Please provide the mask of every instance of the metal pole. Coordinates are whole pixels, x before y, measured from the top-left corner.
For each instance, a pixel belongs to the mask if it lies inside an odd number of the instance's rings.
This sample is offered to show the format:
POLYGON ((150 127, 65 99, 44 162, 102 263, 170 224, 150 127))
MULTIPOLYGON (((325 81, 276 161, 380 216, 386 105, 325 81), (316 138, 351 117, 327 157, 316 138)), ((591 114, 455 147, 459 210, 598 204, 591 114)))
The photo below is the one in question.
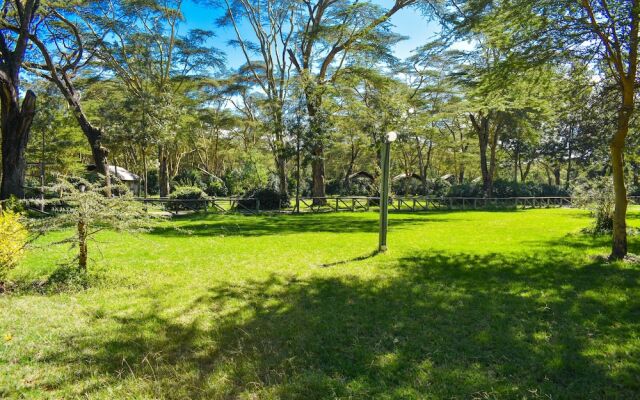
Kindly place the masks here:
POLYGON ((383 252, 387 251, 387 240, 388 218, 388 208, 389 186, 390 164, 390 156, 391 142, 386 139, 382 147, 382 179, 380 191, 380 220, 379 243, 378 251, 383 252))

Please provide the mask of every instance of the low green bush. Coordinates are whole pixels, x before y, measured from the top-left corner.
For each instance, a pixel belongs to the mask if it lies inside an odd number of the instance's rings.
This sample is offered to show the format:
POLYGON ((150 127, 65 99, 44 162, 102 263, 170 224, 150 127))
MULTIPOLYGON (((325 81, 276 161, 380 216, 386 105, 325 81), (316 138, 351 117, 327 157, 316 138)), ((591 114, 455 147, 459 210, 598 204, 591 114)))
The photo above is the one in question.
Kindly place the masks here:
POLYGON ((207 181, 205 191, 208 196, 223 197, 228 196, 229 192, 227 187, 224 181, 218 178, 214 177, 210 177, 208 183, 207 181))
MULTIPOLYGON (((571 192, 563 187, 541 183, 528 182, 522 183, 499 179, 494 182, 492 197, 498 198, 519 197, 561 197, 570 196, 571 192)), ((466 183, 458 185, 454 185, 450 187, 446 196, 449 197, 484 197, 483 189, 481 181, 476 183, 466 183)))
POLYGON ((198 187, 190 186, 183 186, 181 187, 177 187, 169 196, 170 201, 168 204, 167 208, 172 211, 191 210, 196 210, 204 207, 207 199, 207 195, 203 190, 198 187))
POLYGON ((248 209, 255 210, 259 201, 259 210, 276 210, 289 207, 290 199, 288 194, 283 195, 278 190, 271 188, 260 188, 246 194, 238 202, 236 208, 241 211, 248 209))

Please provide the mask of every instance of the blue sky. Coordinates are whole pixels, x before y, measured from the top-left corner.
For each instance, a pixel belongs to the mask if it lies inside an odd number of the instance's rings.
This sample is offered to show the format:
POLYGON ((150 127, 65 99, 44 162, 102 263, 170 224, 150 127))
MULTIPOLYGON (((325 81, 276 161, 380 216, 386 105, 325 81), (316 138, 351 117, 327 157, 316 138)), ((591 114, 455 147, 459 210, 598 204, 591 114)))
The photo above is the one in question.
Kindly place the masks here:
MULTIPOLYGON (((228 68, 234 68, 244 63, 244 57, 239 50, 225 44, 231 39, 235 39, 235 34, 231 28, 219 28, 215 26, 215 19, 219 16, 221 11, 199 4, 195 4, 193 0, 187 0, 183 7, 183 12, 187 21, 180 27, 184 34, 189 29, 195 28, 215 31, 217 37, 211 44, 227 52, 228 68)), ((438 28, 437 23, 429 22, 415 9, 404 9, 395 14, 391 19, 395 32, 409 38, 395 46, 394 50, 396 57, 405 58, 411 54, 411 50, 424 44, 431 39, 438 28)), ((393 4, 393 0, 372 0, 387 9, 393 4)), ((242 33, 249 35, 249 29, 242 33)))

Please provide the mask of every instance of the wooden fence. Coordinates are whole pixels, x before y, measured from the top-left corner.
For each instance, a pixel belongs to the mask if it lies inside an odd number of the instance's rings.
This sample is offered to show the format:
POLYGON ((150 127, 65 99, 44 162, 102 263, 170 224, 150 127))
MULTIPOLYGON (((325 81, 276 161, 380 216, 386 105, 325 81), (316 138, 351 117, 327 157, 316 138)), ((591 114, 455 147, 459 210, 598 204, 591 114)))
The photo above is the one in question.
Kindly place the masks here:
MULTIPOLYGON (((296 200, 292 199, 289 205, 275 210, 261 208, 259 199, 234 197, 215 197, 204 199, 135 198, 139 201, 149 206, 149 210, 168 212, 178 214, 194 212, 235 213, 255 214, 262 213, 315 213, 348 211, 352 212, 361 211, 367 211, 373 208, 378 209, 380 197, 348 196, 314 198, 308 197, 299 198, 299 208, 296 207, 296 200)), ((498 209, 520 209, 566 207, 572 207, 572 197, 519 197, 497 198, 465 197, 436 197, 415 196, 411 197, 389 197, 389 211, 412 212, 442 210, 475 210, 498 209)), ((21 202, 29 209, 39 213, 39 200, 35 199, 31 200, 26 199, 21 202)), ((640 205, 640 196, 629 196, 629 204, 640 205)))
MULTIPOLYGON (((378 209, 380 197, 346 196, 337 197, 305 197, 299 199, 299 209, 294 198, 288 206, 266 210, 261 207, 258 199, 229 197, 216 197, 205 199, 137 198, 137 200, 157 209, 177 214, 196 211, 225 213, 229 212, 250 213, 256 214, 265 212, 278 213, 313 213, 351 211, 367 211, 374 207, 378 209)), ((389 197, 389 211, 405 211, 409 212, 439 210, 459 210, 547 208, 556 207, 571 207, 571 197, 517 197, 499 198, 435 197, 413 196, 415 197, 389 197)))

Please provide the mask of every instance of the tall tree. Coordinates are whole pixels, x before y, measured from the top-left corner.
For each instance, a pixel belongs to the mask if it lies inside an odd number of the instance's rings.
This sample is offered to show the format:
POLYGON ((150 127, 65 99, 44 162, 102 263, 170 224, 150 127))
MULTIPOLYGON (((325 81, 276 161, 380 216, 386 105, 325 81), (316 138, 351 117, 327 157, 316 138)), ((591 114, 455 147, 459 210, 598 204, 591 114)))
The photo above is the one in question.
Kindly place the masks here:
POLYGON ((526 0, 509 1, 496 0, 484 2, 470 1, 457 5, 456 14, 464 27, 470 30, 479 29, 490 30, 493 34, 509 41, 514 51, 522 55, 521 59, 532 63, 536 61, 547 62, 552 58, 563 57, 568 53, 584 57, 585 61, 598 68, 602 74, 615 82, 619 96, 619 102, 616 129, 609 142, 615 199, 613 238, 610 258, 616 260, 624 258, 628 251, 626 226, 627 194, 624 177, 624 153, 631 118, 635 110, 635 98, 637 94, 638 63, 640 40, 640 2, 636 0, 526 0), (507 21, 513 29, 504 29, 500 32, 490 26, 492 21, 507 21))
POLYGON ((139 99, 138 103, 142 117, 146 121, 141 125, 148 131, 146 137, 153 137, 157 146, 159 168, 160 196, 167 196, 170 189, 170 161, 175 149, 172 144, 179 126, 180 112, 179 92, 185 89, 188 82, 202 78, 222 68, 224 57, 221 52, 206 45, 207 40, 213 36, 213 32, 196 29, 190 30, 184 35, 180 35, 180 24, 183 20, 182 0, 157 0, 141 2, 119 0, 106 3, 98 1, 93 3, 84 17, 86 35, 90 36, 97 49, 96 56, 102 66, 116 75, 122 82, 126 91, 139 99))
POLYGON ((282 194, 287 192, 287 175, 286 171, 287 157, 285 138, 284 109, 289 87, 290 72, 292 65, 287 56, 287 50, 293 40, 295 29, 296 3, 284 0, 225 0, 226 14, 218 21, 221 26, 232 26, 236 35, 236 40, 232 42, 240 48, 245 58, 246 63, 243 69, 249 80, 258 87, 260 91, 266 98, 265 104, 268 117, 268 127, 272 134, 271 147, 277 172, 279 184, 279 190, 282 194), (240 26, 244 21, 251 28, 255 41, 243 36, 240 26))
MULTIPOLYGON (((325 167, 324 152, 327 130, 327 119, 323 112, 323 102, 327 87, 338 77, 351 54, 362 52, 375 53, 382 61, 390 59, 389 46, 399 40, 398 36, 389 32, 389 19, 401 9, 417 4, 419 0, 395 0, 391 8, 385 10, 370 2, 325 0, 304 0, 300 11, 299 26, 293 45, 287 49, 291 61, 300 77, 304 91, 312 138, 306 143, 311 147, 312 187, 312 195, 317 198, 325 197, 325 167)), ((316 200, 318 204, 323 200, 316 200)))
POLYGON ((7 0, 2 3, 0 22, 0 99, 1 103, 0 118, 2 141, 2 181, 0 185, 0 199, 5 199, 12 195, 23 198, 26 163, 25 152, 35 111, 36 96, 33 91, 27 91, 21 103, 21 75, 28 49, 30 37, 36 28, 37 12, 40 5, 40 0, 7 0))
MULTIPOLYGON (((76 17, 74 4, 50 2, 50 4, 43 5, 40 10, 38 28, 28 37, 38 50, 29 61, 26 66, 30 71, 52 83, 59 89, 67 102, 80 128, 84 134, 89 144, 97 172, 104 176, 107 192, 110 186, 108 151, 104 144, 104 130, 93 123, 88 116, 83 107, 80 93, 76 86, 75 81, 80 71, 91 59, 93 55, 91 51, 86 51, 79 25, 71 20, 76 17)), ((17 26, 10 29, 18 30, 17 26)))

